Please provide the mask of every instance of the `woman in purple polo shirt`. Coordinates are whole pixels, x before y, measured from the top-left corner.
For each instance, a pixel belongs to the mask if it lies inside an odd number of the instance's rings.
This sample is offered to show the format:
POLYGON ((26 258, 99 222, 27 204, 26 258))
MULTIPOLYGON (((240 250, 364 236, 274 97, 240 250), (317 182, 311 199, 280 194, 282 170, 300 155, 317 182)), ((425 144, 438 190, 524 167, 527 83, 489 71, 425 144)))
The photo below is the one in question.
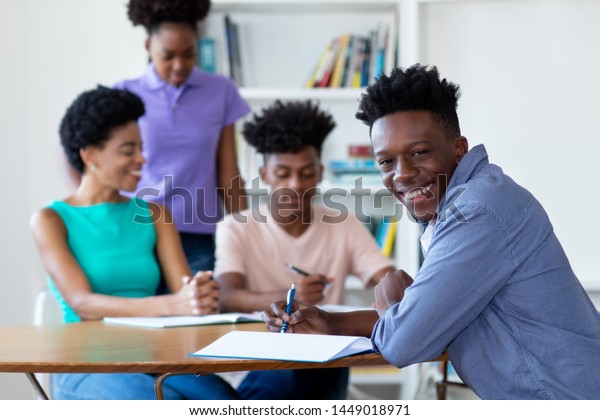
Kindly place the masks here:
POLYGON ((145 44, 151 62, 139 78, 118 82, 115 87, 129 90, 142 98, 147 113, 138 121, 144 143, 144 155, 147 160, 136 194, 139 198, 163 204, 170 209, 181 238, 185 253, 193 272, 200 270, 212 270, 214 263, 214 240, 215 224, 222 216, 220 202, 223 198, 226 209, 232 213, 247 207, 237 162, 234 139, 234 123, 249 112, 249 107, 241 97, 235 85, 226 77, 204 72, 197 68, 197 23, 207 16, 211 0, 129 0, 128 15, 134 26, 142 25, 149 34, 145 44))

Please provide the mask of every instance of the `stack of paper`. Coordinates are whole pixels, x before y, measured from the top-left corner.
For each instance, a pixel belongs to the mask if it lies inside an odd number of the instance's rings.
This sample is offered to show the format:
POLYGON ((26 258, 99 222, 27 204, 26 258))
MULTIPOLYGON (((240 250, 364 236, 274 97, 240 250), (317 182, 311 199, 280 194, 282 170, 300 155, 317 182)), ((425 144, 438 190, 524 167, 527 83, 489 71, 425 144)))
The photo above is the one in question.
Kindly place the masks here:
POLYGON ((230 313, 216 314, 197 316, 180 316, 158 317, 106 317, 102 320, 108 324, 156 328, 164 328, 186 326, 193 326, 234 323, 251 322, 262 322, 261 314, 256 312, 251 314, 243 313, 230 313))
POLYGON ((309 362, 324 362, 356 354, 374 351, 370 339, 365 337, 330 335, 285 333, 234 331, 225 335, 203 349, 191 354, 193 356, 252 359, 264 359, 309 362))
POLYGON ((372 307, 362 306, 354 306, 334 304, 320 304, 316 306, 325 311, 334 313, 339 312, 365 311, 366 310, 376 310, 372 307))

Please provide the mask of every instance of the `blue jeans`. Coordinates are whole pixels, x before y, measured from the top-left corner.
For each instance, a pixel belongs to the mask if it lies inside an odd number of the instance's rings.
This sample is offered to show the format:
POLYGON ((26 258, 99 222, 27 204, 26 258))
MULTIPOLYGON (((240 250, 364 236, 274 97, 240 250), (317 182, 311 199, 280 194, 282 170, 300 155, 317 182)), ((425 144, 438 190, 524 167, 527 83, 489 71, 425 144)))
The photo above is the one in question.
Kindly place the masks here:
MULTIPOLYGON (((258 400, 337 400, 346 398, 349 370, 347 368, 258 371, 250 372, 238 388, 237 392, 226 382, 216 375, 207 375, 198 377, 194 375, 178 375, 167 378, 163 384, 163 394, 165 399, 172 400, 234 400, 239 399, 258 400)), ((155 399, 154 384, 155 376, 147 374, 133 374, 129 373, 109 374, 96 373, 98 374, 51 374, 51 394, 53 399, 62 400, 148 400, 155 399)))
POLYGON ((349 374, 349 368, 330 368, 326 369, 275 370, 271 371, 251 371, 237 389, 241 398, 245 400, 338 400, 346 398, 349 374))
MULTIPOLYGON (((52 398, 63 400, 148 400, 155 399, 154 385, 155 375, 132 373, 105 374, 98 373, 96 374, 51 374, 51 390, 52 398)), ((192 375, 178 375, 167 378, 163 384, 164 399, 175 400, 214 400, 239 399, 237 392, 227 383, 215 375, 196 376, 192 375)))
POLYGON ((199 234, 180 232, 180 236, 184 252, 192 272, 212 270, 214 269, 215 259, 215 242, 214 235, 208 234, 199 234))
MULTIPOLYGON (((193 275, 198 271, 206 271, 214 269, 215 259, 215 248, 214 235, 206 234, 199 234, 179 232, 182 245, 187 261, 193 275)), ((161 278, 157 293, 158 295, 170 293, 165 282, 164 278, 161 278)))

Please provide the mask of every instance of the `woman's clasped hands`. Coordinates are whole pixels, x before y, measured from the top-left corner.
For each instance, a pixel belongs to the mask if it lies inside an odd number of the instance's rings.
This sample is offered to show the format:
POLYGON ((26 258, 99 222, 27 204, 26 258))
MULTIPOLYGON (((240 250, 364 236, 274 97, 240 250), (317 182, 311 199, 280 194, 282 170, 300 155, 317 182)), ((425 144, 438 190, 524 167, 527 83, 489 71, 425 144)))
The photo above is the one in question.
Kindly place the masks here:
POLYGON ((198 271, 193 277, 187 276, 183 276, 182 280, 183 284, 180 290, 172 295, 171 309, 174 315, 202 315, 219 313, 219 300, 220 296, 218 283, 214 280, 212 271, 198 271))

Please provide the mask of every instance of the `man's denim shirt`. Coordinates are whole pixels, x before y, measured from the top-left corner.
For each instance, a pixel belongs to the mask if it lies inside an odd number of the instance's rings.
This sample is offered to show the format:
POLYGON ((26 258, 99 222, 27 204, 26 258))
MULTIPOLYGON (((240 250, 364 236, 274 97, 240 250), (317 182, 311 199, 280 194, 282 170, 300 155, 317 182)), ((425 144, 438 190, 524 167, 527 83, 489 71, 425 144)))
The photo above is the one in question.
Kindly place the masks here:
POLYGON ((518 185, 497 166, 490 164, 484 145, 478 145, 468 152, 460 162, 451 178, 446 195, 438 207, 437 218, 427 257, 401 302, 391 307, 375 326, 372 338, 374 345, 388 361, 400 367, 435 358, 446 348, 457 372, 464 382, 483 399, 600 399, 600 317, 573 271, 542 206, 528 191, 518 185))

